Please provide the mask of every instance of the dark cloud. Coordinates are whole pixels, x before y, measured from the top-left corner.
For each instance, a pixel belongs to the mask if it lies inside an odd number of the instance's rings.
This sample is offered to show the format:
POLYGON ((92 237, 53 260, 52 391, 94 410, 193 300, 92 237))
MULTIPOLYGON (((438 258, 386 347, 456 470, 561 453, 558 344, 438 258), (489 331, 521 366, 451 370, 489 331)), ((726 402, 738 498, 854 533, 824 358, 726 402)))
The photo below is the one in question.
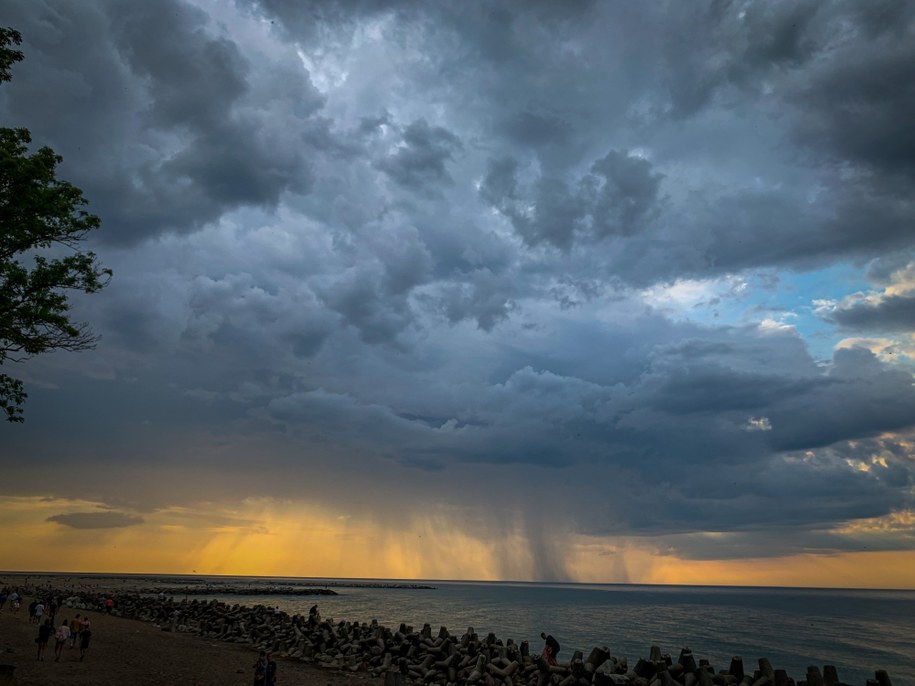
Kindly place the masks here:
POLYGON ((828 318, 844 328, 858 331, 897 332, 908 332, 915 331, 915 294, 905 294, 884 296, 875 301, 861 299, 842 304, 828 314, 828 318))
POLYGON ((594 194, 589 199, 593 202, 592 217, 592 229, 598 238, 614 235, 630 235, 638 232, 657 211, 656 206, 661 176, 653 171, 647 160, 623 154, 618 151, 610 151, 605 157, 595 162, 590 169, 593 175, 582 182, 587 185, 586 194, 594 194))
POLYGON ((540 176, 529 188, 521 188, 519 177, 519 162, 509 157, 489 161, 486 175, 480 188, 481 197, 508 218, 526 243, 533 246, 546 242, 567 252, 576 240, 587 242, 637 233, 658 213, 661 175, 653 172, 649 161, 611 149, 604 157, 592 163, 589 173, 577 180, 572 187, 563 179, 540 176))
POLYGON ((426 190, 442 183, 451 181, 445 165, 462 146, 458 137, 442 127, 429 125, 425 119, 419 119, 407 126, 403 133, 401 142, 387 157, 378 161, 376 165, 398 184, 412 190, 426 190))
POLYGON ((47 521, 54 522, 75 529, 99 529, 124 528, 143 524, 143 517, 110 511, 103 512, 83 512, 54 515, 47 518, 47 521))
POLYGON ((859 349, 836 350, 833 370, 823 379, 824 383, 772 410, 771 418, 774 428, 770 435, 776 448, 793 450, 825 446, 856 437, 870 437, 885 432, 904 430, 915 425, 915 397, 909 371, 883 366, 870 351, 859 349))
POLYGON ((345 322, 358 330, 361 338, 368 343, 391 342, 412 322, 412 313, 407 303, 403 298, 396 300, 383 298, 380 292, 378 279, 369 274, 361 274, 353 273, 343 278, 322 294, 322 298, 329 308, 339 313, 345 322))
POLYGON ((885 3, 876 3, 872 6, 858 8, 851 17, 837 13, 829 23, 837 28, 843 23, 850 29, 853 38, 826 59, 812 67, 803 80, 793 84, 787 96, 798 109, 797 139, 804 144, 813 145, 829 155, 890 173, 915 174, 915 137, 908 123, 915 114, 915 89, 910 85, 915 77, 915 52, 911 38, 915 31, 915 11, 905 3, 897 3, 892 9, 885 3), (850 18, 858 19, 861 23, 848 25, 850 18))
POLYGON ((448 320, 453 324, 466 319, 473 319, 482 330, 489 331, 500 322, 506 320, 516 305, 512 298, 514 287, 508 278, 498 276, 483 268, 472 273, 467 282, 446 287, 441 297, 441 305, 448 320))
POLYGON ((508 139, 521 146, 537 147, 547 145, 560 145, 568 141, 571 131, 571 125, 556 114, 527 111, 522 111, 509 116, 503 125, 503 134, 508 139))
POLYGON ((145 81, 150 102, 148 112, 152 125, 166 130, 178 127, 198 133, 219 127, 247 90, 248 65, 235 43, 223 37, 214 38, 206 34, 207 17, 204 12, 181 3, 166 1, 163 7, 146 6, 128 14, 113 15, 112 28, 119 51, 137 79, 145 81))
POLYGON ((255 72, 232 39, 215 34, 206 14, 179 1, 166 0, 125 15, 99 3, 74 13, 70 7, 52 3, 27 9, 24 3, 16 4, 12 20, 21 26, 28 48, 30 68, 12 87, 14 114, 28 122, 37 140, 51 143, 64 157, 67 177, 83 189, 106 228, 98 236, 110 242, 130 243, 162 231, 189 232, 242 205, 275 206, 284 191, 306 192, 310 183, 304 140, 310 128, 306 122, 323 104, 305 75, 285 68, 265 73, 255 72), (84 83, 64 117, 34 116, 36 110, 49 106, 47 89, 34 86, 50 77, 84 83), (285 120, 271 121, 270 109, 274 105, 293 106, 285 120), (273 102, 262 100, 264 80, 281 86, 269 96, 273 102), (98 35, 90 51, 75 36, 98 35), (71 38, 56 41, 57 31, 71 38))

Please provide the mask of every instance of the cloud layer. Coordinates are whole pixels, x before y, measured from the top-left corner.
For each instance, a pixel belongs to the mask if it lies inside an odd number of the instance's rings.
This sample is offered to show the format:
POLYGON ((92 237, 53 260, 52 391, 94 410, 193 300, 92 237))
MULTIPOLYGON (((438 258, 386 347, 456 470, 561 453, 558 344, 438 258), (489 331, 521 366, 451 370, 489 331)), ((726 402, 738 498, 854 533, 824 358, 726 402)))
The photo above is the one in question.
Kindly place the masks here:
POLYGON ((396 528, 406 512, 441 512, 451 525, 485 542, 516 533, 534 551, 526 568, 502 568, 534 579, 576 576, 560 559, 566 534, 632 541, 684 559, 737 559, 823 552, 915 549, 910 530, 873 524, 903 520, 913 510, 915 398, 912 375, 915 143, 915 9, 906 3, 497 3, 479 7, 411 4, 160 1, 147 6, 14 0, 4 20, 23 34, 26 58, 0 93, 0 116, 64 156, 61 174, 82 188, 104 223, 92 246, 116 275, 107 291, 75 305, 103 338, 91 354, 45 356, 18 368, 31 391, 25 426, 5 429, 0 458, 18 493, 82 499, 124 512, 60 514, 55 522, 83 528, 100 516, 142 529, 147 514, 175 507, 210 507, 214 516, 242 497, 314 502, 348 517, 396 528), (40 462, 42 471, 23 468, 23 455, 40 462))

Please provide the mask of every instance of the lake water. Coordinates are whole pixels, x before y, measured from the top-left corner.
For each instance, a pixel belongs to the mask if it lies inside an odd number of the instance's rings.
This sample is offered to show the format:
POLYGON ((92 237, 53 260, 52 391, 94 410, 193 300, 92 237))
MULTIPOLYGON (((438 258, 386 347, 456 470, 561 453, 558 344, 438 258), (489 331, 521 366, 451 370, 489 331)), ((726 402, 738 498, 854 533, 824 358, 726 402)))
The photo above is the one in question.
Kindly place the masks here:
MULTIPOLYGON (((332 586, 338 596, 297 596, 291 595, 213 596, 232 604, 279 606, 288 613, 307 614, 309 607, 317 602, 323 618, 360 622, 375 620, 395 629, 403 622, 418 629, 428 622, 436 633, 441 625, 458 636, 471 626, 481 637, 492 631, 502 640, 529 641, 534 651, 541 649, 540 631, 551 633, 563 644, 559 660, 568 660, 577 648, 586 654, 595 646, 607 646, 613 656, 627 656, 631 667, 639 657, 648 657, 650 646, 657 645, 676 659, 681 648, 689 646, 696 659, 708 658, 716 671, 727 668, 733 655, 742 656, 746 670, 753 670, 762 656, 797 680, 805 678, 807 665, 836 665, 841 681, 863 686, 877 668, 887 670, 895 685, 915 685, 915 591, 758 588, 428 581, 434 590, 332 586)), ((319 586, 332 580, 221 578, 220 582, 256 585, 262 583, 319 586)))

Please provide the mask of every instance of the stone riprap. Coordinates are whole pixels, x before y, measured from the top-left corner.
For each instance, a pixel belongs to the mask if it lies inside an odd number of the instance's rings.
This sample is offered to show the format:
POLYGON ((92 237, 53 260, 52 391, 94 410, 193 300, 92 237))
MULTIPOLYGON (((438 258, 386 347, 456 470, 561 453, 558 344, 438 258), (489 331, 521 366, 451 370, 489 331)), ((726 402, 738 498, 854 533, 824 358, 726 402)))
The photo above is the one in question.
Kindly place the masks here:
MULTIPOLYGON (((154 623, 164 630, 197 634, 213 640, 250 644, 254 649, 272 651, 274 655, 344 670, 368 672, 384 680, 384 686, 470 686, 844 686, 834 666, 808 667, 806 675, 797 681, 762 657, 754 667, 736 656, 718 672, 706 659, 696 659, 686 647, 675 658, 653 645, 646 656, 630 664, 626 657, 613 656, 607 647, 594 647, 587 656, 576 650, 569 662, 550 666, 526 642, 502 641, 492 633, 482 638, 470 627, 458 637, 442 627, 435 633, 428 623, 417 631, 403 623, 395 631, 374 621, 359 623, 280 613, 261 605, 250 607, 218 601, 161 597, 161 588, 152 593, 115 593, 112 614, 154 623)), ((42 595, 61 595, 70 608, 101 609, 99 595, 87 593, 67 596, 67 592, 42 589, 42 595)), ((892 686, 888 674, 881 670, 863 686, 892 686)))

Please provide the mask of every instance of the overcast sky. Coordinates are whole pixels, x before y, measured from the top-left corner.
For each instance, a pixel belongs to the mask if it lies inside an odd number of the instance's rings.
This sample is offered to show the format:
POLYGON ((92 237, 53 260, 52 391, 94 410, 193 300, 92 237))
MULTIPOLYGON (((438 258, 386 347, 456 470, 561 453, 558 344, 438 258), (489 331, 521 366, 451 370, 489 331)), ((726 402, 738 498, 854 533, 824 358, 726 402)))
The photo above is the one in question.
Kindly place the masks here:
POLYGON ((115 274, 106 292, 76 301, 75 314, 102 337, 91 352, 49 354, 9 369, 29 391, 25 424, 0 427, 2 558, 8 568, 315 575, 911 586, 915 552, 915 3, 890 0, 859 2, 295 2, 283 0, 156 0, 152 2, 10 0, 1 21, 22 32, 25 58, 0 90, 0 122, 30 128, 34 141, 64 156, 59 174, 82 189, 103 225, 88 245, 115 274))

